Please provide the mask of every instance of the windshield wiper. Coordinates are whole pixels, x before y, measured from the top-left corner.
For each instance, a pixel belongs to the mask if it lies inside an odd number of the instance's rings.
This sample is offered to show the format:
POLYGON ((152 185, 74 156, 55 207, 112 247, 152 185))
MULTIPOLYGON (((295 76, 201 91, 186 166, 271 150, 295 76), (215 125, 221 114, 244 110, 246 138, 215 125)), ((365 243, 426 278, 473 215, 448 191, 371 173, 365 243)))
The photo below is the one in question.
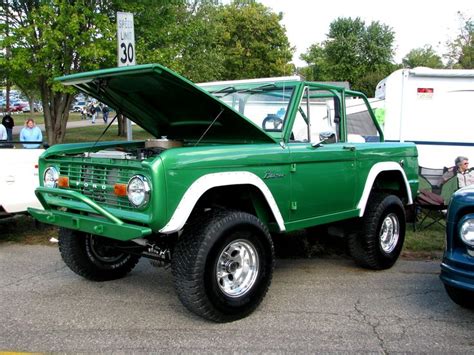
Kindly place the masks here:
POLYGON ((234 92, 236 91, 235 87, 231 86, 230 86, 223 88, 219 90, 210 92, 210 93, 214 95, 214 94, 225 93, 234 92))
POLYGON ((221 98, 234 93, 244 93, 248 92, 253 93, 259 92, 265 89, 270 88, 274 88, 277 86, 274 84, 266 84, 264 85, 253 88, 239 89, 240 90, 235 89, 235 87, 230 86, 217 91, 211 92, 212 96, 213 95, 221 93, 225 93, 225 95, 218 97, 221 98))

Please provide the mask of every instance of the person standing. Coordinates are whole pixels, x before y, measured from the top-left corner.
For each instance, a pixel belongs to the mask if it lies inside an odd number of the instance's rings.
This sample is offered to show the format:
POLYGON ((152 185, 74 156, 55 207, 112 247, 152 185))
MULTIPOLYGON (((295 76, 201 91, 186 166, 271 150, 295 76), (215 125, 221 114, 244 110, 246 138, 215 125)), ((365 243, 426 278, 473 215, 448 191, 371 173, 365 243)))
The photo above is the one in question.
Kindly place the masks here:
MULTIPOLYGON (((25 127, 21 130, 20 135, 20 141, 23 142, 41 142, 43 138, 42 133, 39 127, 36 126, 34 120, 32 119, 28 119, 25 123, 25 127)), ((35 149, 40 147, 40 143, 37 143, 33 144, 23 144, 23 148, 35 149)))
POLYGON ((14 121, 11 115, 10 116, 10 112, 6 112, 8 113, 3 117, 2 121, 2 125, 6 128, 7 136, 7 140, 9 141, 13 141, 13 133, 14 121))
POLYGON ((4 125, 2 124, 0 124, 0 141, 6 141, 7 139, 8 138, 6 129, 4 125))
POLYGON ((81 110, 81 120, 87 120, 87 107, 85 106, 83 106, 81 110))
POLYGON ((7 144, 1 142, 6 142, 7 140, 7 132, 5 126, 2 124, 0 124, 0 148, 6 148, 8 147, 7 144))
POLYGON ((96 106, 92 103, 90 107, 90 111, 92 118, 92 122, 90 123, 95 124, 95 122, 97 115, 97 110, 96 106))
POLYGON ((108 106, 104 104, 102 108, 103 119, 104 123, 106 123, 107 125, 108 119, 109 110, 108 106))

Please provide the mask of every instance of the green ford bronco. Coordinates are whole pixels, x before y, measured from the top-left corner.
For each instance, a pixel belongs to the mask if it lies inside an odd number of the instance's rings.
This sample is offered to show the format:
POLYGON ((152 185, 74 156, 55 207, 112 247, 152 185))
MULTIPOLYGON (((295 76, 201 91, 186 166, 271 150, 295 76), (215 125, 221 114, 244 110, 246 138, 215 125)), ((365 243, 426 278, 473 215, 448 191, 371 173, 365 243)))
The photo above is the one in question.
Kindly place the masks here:
POLYGON ((90 280, 101 281, 121 278, 131 271, 142 256, 153 259, 157 265, 170 263, 178 297, 189 310, 207 319, 219 322, 233 321, 249 315, 261 302, 270 286, 274 265, 273 233, 284 233, 319 225, 338 225, 339 234, 345 235, 350 253, 359 265, 373 269, 387 269, 396 262, 403 244, 405 232, 405 205, 411 205, 418 186, 417 148, 412 144, 383 142, 383 134, 363 94, 340 87, 302 81, 294 77, 209 83, 196 85, 157 63, 87 72, 58 78, 64 85, 70 85, 108 105, 132 120, 155 138, 142 141, 103 142, 57 145, 48 149, 40 158, 40 185, 35 192, 45 210, 29 208, 29 212, 40 221, 59 226, 59 250, 64 261, 72 271, 90 280))

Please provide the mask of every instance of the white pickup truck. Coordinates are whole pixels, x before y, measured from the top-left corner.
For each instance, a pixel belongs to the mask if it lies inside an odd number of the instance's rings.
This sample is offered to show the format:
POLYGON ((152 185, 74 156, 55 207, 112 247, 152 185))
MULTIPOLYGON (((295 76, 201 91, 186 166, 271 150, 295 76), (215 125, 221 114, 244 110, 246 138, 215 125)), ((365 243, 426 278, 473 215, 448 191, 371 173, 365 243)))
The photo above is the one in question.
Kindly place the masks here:
POLYGON ((5 148, 0 148, 0 218, 10 217, 14 214, 26 212, 27 207, 37 207, 41 208, 41 205, 37 199, 34 191, 39 184, 38 173, 38 159, 45 149, 27 149, 5 148))

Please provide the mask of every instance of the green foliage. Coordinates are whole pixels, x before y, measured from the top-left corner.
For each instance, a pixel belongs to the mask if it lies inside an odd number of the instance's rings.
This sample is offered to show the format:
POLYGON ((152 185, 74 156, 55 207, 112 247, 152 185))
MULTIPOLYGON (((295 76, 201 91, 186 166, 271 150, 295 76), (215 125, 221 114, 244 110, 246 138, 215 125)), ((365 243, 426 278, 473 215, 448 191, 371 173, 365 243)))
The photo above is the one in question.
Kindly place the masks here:
POLYGON ((228 5, 222 5, 215 1, 205 0, 189 2, 181 1, 160 1, 143 0, 134 2, 122 1, 117 3, 123 10, 134 13, 137 56, 137 62, 144 63, 157 62, 170 68, 195 82, 284 75, 293 73, 293 68, 290 64, 292 53, 284 28, 279 24, 281 17, 255 1, 235 1, 228 5))
POLYGON ((7 0, 0 7, 0 48, 10 49, 8 58, 0 57, 0 75, 2 79, 7 78, 31 97, 40 95, 44 108, 46 129, 49 143, 54 144, 63 141, 70 107, 75 91, 54 81, 54 77, 85 71, 116 66, 116 11, 132 12, 134 16, 137 64, 158 62, 197 82, 218 80, 285 75, 291 74, 295 69, 290 64, 293 50, 290 46, 284 29, 280 24, 281 16, 253 0, 241 0, 222 6, 218 0, 135 0, 106 0, 102 1, 82 0, 7 0))
POLYGON ((91 0, 73 1, 62 0, 28 1, 11 0, 5 3, 0 10, 0 16, 8 27, 2 37, 1 47, 10 49, 11 55, 1 63, 8 69, 9 80, 22 88, 38 88, 43 104, 48 142, 52 144, 63 141, 73 91, 54 81, 54 77, 75 72, 110 66, 113 61, 115 44, 113 40, 114 25, 102 11, 102 4, 91 0))
POLYGON ((300 58, 308 63, 309 67, 302 69, 301 73, 309 80, 327 81, 349 81, 353 89, 360 90, 367 95, 371 96, 377 83, 394 69, 392 62, 394 50, 393 51, 394 31, 388 26, 374 21, 368 26, 359 18, 338 18, 330 24, 329 32, 325 41, 313 45, 300 58))
POLYGON ((413 49, 402 59, 402 63, 405 68, 414 68, 419 66, 432 68, 436 69, 437 68, 443 68, 443 64, 440 56, 438 56, 434 50, 430 45, 427 45, 422 48, 413 49))
POLYGON ((294 49, 290 47, 285 28, 278 24, 282 16, 271 12, 269 8, 257 3, 245 1, 239 1, 223 7, 217 15, 217 21, 222 24, 222 32, 219 40, 222 46, 224 59, 223 72, 220 79, 237 79, 263 77, 289 75, 293 73, 294 69, 290 63, 294 49))
POLYGON ((472 18, 468 18, 459 11, 458 15, 460 23, 460 28, 459 33, 455 40, 447 43, 449 50, 445 57, 448 61, 447 65, 449 68, 462 69, 474 69, 474 21, 472 18))

